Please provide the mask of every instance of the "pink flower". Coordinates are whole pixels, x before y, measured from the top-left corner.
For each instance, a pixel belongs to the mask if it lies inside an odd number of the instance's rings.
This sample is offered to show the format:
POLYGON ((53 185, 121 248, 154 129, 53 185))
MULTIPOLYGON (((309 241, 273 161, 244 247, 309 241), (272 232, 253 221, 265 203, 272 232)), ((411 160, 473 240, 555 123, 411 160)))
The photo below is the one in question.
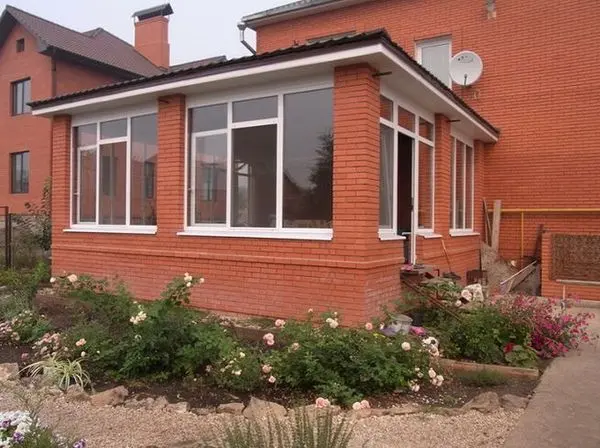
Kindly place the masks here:
POLYGON ((291 346, 291 350, 293 351, 297 351, 300 347, 300 344, 296 342, 294 342, 291 346))
POLYGON ((317 408, 322 408, 329 407, 331 404, 329 400, 321 397, 318 397, 315 402, 316 409, 317 408))
POLYGON ((365 329, 368 331, 372 331, 373 329, 373 324, 371 322, 367 322, 365 325, 365 329))
POLYGON ((74 344, 78 347, 80 347, 86 344, 86 340, 82 338, 80 339, 74 344))
POLYGON ((362 409, 369 409, 370 407, 370 405, 368 401, 367 400, 363 400, 360 402, 362 409))
POLYGON ((272 339, 270 339, 266 341, 266 344, 269 346, 273 346, 275 343, 276 342, 272 339))
POLYGON ((21 360, 24 361, 28 359, 29 358, 29 354, 27 353, 22 353, 21 356, 21 360))
POLYGON ((272 366, 268 364, 266 364, 262 366, 262 372, 266 374, 269 374, 272 370, 272 366))
POLYGON ((272 384, 274 384, 276 382, 276 378, 275 377, 271 375, 268 379, 268 382, 272 384))
POLYGON ((277 319, 275 322, 275 326, 278 328, 283 328, 285 325, 285 320, 281 319, 277 319))

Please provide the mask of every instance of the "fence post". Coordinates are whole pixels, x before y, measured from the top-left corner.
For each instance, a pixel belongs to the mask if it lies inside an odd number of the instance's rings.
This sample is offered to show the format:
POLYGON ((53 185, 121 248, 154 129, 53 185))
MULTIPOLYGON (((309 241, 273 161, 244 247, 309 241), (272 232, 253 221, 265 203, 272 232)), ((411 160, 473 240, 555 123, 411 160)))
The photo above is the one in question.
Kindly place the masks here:
POLYGON ((5 235, 5 252, 6 268, 9 269, 12 267, 12 216, 9 212, 9 208, 6 206, 5 224, 6 228, 5 235))

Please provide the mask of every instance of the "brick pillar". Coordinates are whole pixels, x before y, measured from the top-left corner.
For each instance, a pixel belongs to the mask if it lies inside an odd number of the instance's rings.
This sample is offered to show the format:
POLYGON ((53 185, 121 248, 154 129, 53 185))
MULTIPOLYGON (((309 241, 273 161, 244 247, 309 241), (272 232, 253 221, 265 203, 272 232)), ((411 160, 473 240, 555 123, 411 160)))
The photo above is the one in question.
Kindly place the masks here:
POLYGON ((450 227, 451 184, 451 125, 447 117, 441 114, 435 114, 435 217, 434 232, 443 235, 447 235, 450 227))
POLYGON ((476 140, 474 143, 474 231, 481 233, 481 237, 483 240, 485 233, 485 218, 483 210, 484 187, 485 177, 484 173, 485 165, 485 153, 486 149, 483 142, 476 140))
POLYGON ((185 125, 185 115, 186 101, 184 95, 174 95, 158 98, 158 149, 157 172, 157 218, 158 234, 162 237, 175 238, 177 232, 182 231, 185 222, 184 217, 185 150, 186 146, 185 125))
POLYGON ((365 63, 351 66, 336 67, 334 83, 334 150, 333 173, 333 226, 335 243, 352 244, 356 256, 365 255, 378 240, 379 210, 379 100, 380 91, 379 79, 372 76, 374 69, 365 63))
POLYGON ((71 197, 70 184, 71 160, 71 115, 59 115, 52 118, 52 165, 51 169, 53 174, 52 181, 52 237, 54 243, 58 242, 64 234, 63 229, 68 228, 70 224, 71 197))

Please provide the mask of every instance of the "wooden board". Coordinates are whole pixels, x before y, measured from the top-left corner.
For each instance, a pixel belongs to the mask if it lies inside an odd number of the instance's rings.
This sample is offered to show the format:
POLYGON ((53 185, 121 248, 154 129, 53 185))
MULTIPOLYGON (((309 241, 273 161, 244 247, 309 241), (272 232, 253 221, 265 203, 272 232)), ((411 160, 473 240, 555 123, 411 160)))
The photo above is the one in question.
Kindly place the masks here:
POLYGON ((501 210, 501 200, 495 200, 494 203, 492 223, 492 240, 491 245, 494 250, 498 252, 499 246, 500 232, 501 210))

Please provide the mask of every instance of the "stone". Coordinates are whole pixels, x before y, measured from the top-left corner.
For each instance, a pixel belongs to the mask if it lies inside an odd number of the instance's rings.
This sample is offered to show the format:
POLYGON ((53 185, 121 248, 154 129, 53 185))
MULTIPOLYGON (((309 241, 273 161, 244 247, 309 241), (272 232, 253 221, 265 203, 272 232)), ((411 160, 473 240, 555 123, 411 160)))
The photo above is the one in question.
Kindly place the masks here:
POLYGON ((184 401, 172 404, 168 404, 165 408, 166 411, 170 412, 183 414, 188 412, 190 407, 188 402, 184 401))
POLYGON ((462 409, 467 410, 477 410, 484 413, 490 413, 495 411, 500 408, 500 400, 498 394, 494 392, 484 392, 474 398, 463 406, 462 409))
POLYGON ((90 397, 81 386, 77 385, 72 385, 67 388, 65 395, 65 400, 68 402, 79 402, 90 401, 90 397))
POLYGON ((4 363, 0 365, 0 382, 7 381, 15 381, 19 379, 19 368, 17 363, 4 363))
POLYGON ((129 409, 149 409, 152 405, 154 403, 154 399, 152 398, 141 399, 134 398, 127 400, 126 400, 123 406, 129 409))
POLYGON ((361 409, 353 410, 349 412, 349 416, 351 419, 358 420, 364 419, 372 416, 372 410, 368 408, 364 409, 361 409))
POLYGON ((191 408, 191 412, 199 416, 207 416, 216 412, 216 408, 193 408, 192 410, 191 408))
POLYGON ((507 410, 514 410, 523 409, 527 407, 528 403, 528 399, 524 397, 520 397, 515 395, 510 394, 506 394, 502 396, 501 401, 502 407, 507 410))
POLYGON ((334 416, 340 415, 341 411, 341 407, 336 405, 330 406, 323 408, 317 408, 314 404, 312 405, 302 406, 294 409, 290 409, 289 414, 290 417, 295 417, 296 413, 301 414, 305 412, 309 419, 314 418, 317 412, 322 415, 324 415, 329 412, 334 416))
POLYGON ((156 410, 161 410, 167 407, 169 404, 168 400, 164 396, 160 396, 154 400, 149 406, 149 409, 156 410))
POLYGON ((378 408, 374 408, 370 410, 373 417, 378 417, 390 415, 390 410, 388 409, 378 408))
POLYGON ((287 414, 286 408, 276 403, 265 401, 252 397, 248 405, 243 412, 243 416, 249 419, 264 419, 270 417, 278 419, 284 418, 287 414))
POLYGON ((91 396, 90 401, 93 406, 115 406, 120 405, 124 403, 126 398, 129 394, 128 390, 123 386, 119 386, 112 389, 107 390, 103 392, 95 394, 91 396))
POLYGON ((412 404, 405 404, 407 405, 402 405, 399 407, 393 407, 389 409, 389 415, 395 416, 404 415, 408 415, 418 413, 422 411, 422 410, 421 406, 412 404))
POLYGON ((233 403, 228 403, 219 405, 217 408, 217 413, 222 414, 242 415, 242 413, 244 409, 244 404, 240 402, 231 402, 233 403))

